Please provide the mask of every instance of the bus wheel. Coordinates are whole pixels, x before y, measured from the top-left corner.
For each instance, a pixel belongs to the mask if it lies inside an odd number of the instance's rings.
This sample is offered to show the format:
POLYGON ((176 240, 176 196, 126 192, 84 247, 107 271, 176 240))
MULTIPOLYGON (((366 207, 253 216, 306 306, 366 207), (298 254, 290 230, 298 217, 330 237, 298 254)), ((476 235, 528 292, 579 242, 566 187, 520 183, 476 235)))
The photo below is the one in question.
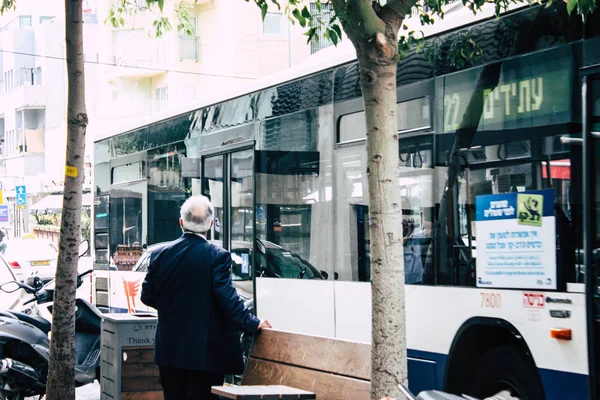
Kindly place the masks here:
POLYGON ((527 357, 526 357, 513 346, 499 346, 487 350, 473 365, 475 372, 473 376, 468 394, 478 398, 485 398, 496 394, 504 390, 510 391, 511 395, 522 400, 541 400, 545 398, 544 392, 540 382, 539 377, 535 368, 527 357))

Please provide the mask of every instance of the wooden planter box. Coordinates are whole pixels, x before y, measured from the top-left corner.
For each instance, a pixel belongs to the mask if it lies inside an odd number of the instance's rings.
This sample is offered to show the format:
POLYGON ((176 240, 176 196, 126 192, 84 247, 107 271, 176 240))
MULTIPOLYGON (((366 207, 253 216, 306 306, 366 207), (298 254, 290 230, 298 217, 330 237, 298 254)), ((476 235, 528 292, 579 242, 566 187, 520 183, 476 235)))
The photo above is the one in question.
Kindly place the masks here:
POLYGON ((105 314, 102 322, 101 353, 101 400, 163 400, 162 388, 160 381, 158 368, 154 363, 154 346, 156 327, 158 319, 154 314, 122 314, 105 314))

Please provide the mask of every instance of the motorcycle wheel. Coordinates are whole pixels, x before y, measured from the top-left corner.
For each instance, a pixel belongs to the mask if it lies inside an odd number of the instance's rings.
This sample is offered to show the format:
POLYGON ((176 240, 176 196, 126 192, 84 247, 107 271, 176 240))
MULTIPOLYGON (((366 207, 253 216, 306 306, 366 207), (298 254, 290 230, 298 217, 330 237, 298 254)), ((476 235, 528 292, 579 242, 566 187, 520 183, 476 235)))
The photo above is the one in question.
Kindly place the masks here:
POLYGON ((24 400, 25 397, 21 394, 23 393, 8 392, 4 391, 0 391, 0 400, 24 400))

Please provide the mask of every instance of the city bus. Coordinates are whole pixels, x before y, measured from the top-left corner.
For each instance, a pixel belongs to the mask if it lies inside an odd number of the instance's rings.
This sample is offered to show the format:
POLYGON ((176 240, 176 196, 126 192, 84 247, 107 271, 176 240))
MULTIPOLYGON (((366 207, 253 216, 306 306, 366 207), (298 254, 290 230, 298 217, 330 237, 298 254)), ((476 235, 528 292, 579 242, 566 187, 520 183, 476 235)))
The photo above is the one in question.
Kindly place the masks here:
MULTIPOLYGON (((597 275, 600 253, 600 142, 600 27, 598 11, 583 25, 579 16, 567 14, 563 1, 549 5, 519 8, 499 18, 487 18, 428 36, 423 49, 412 51, 399 61, 397 78, 398 158, 405 241, 406 299, 409 382, 411 391, 437 389, 483 397, 505 389, 523 400, 596 399, 599 314, 597 275), (465 42, 472 43, 473 57, 463 57, 458 51, 465 42)), ((365 122, 356 55, 331 52, 329 58, 253 82, 235 93, 217 95, 183 112, 97 138, 94 145, 94 190, 93 251, 95 259, 94 299, 105 312, 146 311, 139 297, 149 254, 180 235, 179 208, 189 195, 208 195, 215 207, 215 223, 208 237, 233 253, 232 280, 260 318, 268 318, 277 329, 371 343, 371 273, 365 122)))

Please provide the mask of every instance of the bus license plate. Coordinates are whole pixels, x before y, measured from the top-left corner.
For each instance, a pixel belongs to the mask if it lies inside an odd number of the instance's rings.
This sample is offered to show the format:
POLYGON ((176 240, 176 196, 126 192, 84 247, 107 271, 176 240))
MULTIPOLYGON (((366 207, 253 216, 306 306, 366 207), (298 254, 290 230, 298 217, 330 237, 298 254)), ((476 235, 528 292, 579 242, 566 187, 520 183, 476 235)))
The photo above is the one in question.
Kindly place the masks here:
POLYGON ((48 260, 41 260, 37 261, 32 261, 31 264, 35 266, 46 265, 50 265, 50 261, 48 260))

